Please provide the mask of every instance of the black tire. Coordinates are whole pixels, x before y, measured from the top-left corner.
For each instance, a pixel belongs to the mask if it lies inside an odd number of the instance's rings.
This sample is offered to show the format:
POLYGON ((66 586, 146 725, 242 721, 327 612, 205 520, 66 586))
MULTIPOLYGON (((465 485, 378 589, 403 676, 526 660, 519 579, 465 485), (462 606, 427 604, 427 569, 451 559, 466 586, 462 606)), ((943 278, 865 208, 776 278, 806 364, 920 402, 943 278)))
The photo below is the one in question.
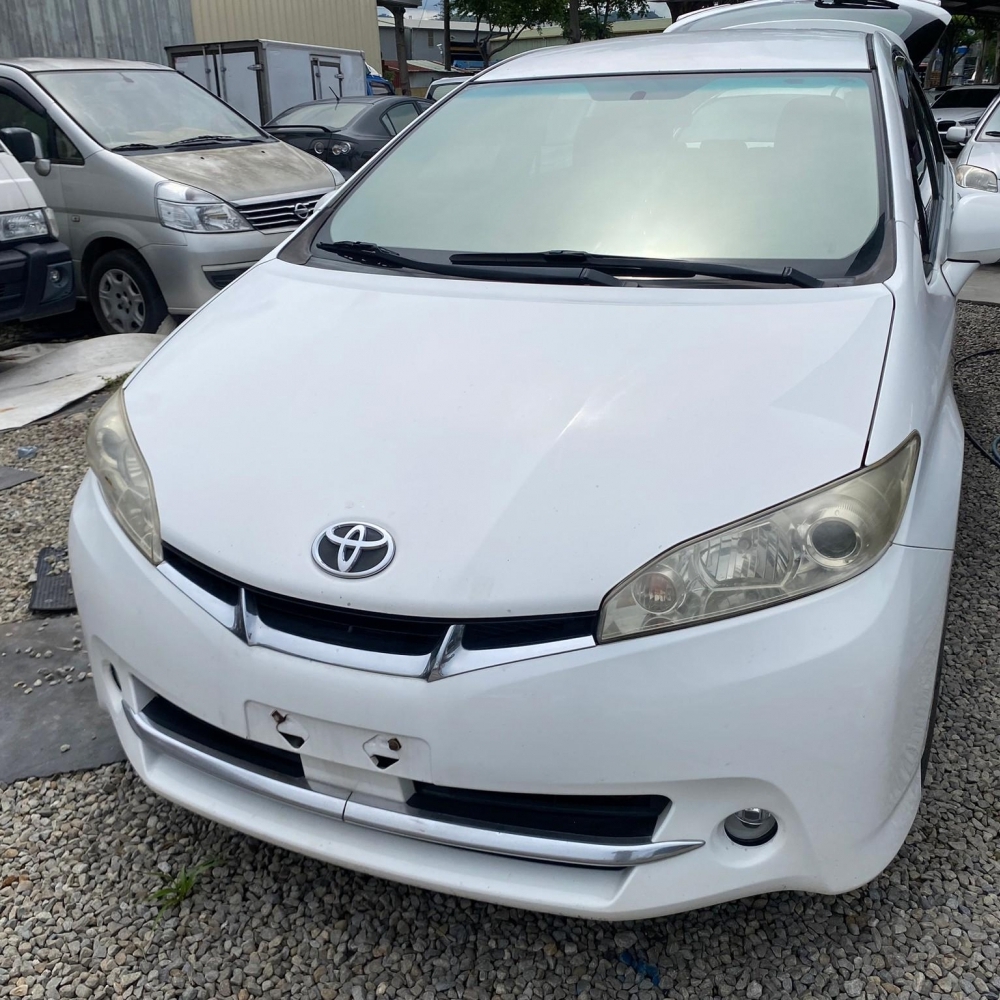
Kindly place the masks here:
POLYGON ((942 633, 942 640, 938 660, 931 706, 926 731, 924 748, 921 759, 921 783, 924 787, 927 782, 927 776, 938 710, 941 683, 944 661, 944 637, 942 633))
POLYGON ((166 303, 152 273, 142 258, 134 251, 122 249, 108 252, 99 258, 92 267, 87 281, 87 295, 95 316, 104 334, 134 333, 155 333, 168 315, 166 303))

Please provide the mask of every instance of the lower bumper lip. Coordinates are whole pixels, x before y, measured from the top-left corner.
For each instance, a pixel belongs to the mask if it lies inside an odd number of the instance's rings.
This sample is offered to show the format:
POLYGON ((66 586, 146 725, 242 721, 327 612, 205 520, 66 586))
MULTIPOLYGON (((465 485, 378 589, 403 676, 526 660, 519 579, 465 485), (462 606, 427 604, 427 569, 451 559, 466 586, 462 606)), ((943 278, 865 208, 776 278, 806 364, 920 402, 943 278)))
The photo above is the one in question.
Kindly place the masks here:
POLYGON ((624 868, 672 858, 704 846, 704 841, 632 842, 566 839, 526 835, 509 831, 452 823, 423 815, 401 804, 345 791, 342 795, 314 791, 299 784, 260 773, 207 752, 168 733, 123 702, 122 711, 133 732, 149 747, 249 791, 350 824, 447 846, 525 859, 595 867, 624 868))

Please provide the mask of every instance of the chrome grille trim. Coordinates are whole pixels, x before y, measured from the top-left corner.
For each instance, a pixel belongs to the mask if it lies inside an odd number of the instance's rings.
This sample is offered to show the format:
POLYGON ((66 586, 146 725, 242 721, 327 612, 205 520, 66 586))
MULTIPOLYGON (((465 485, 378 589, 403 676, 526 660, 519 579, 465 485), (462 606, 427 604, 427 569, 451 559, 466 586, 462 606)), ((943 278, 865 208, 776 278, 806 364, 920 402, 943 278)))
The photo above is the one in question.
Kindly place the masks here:
POLYGON ((327 192, 323 191, 318 192, 314 191, 275 199, 257 199, 234 203, 235 207, 251 226, 262 231, 296 228, 309 218, 296 215, 295 210, 296 205, 305 205, 311 214, 319 199, 327 192))
POLYGON ((267 625, 257 616, 253 593, 239 586, 237 605, 231 605, 203 589, 167 562, 161 562, 156 569, 186 596, 248 646, 259 646, 297 657, 336 666, 404 677, 419 678, 431 682, 481 669, 596 647, 592 634, 528 645, 481 649, 467 649, 461 645, 463 625, 452 625, 434 650, 427 656, 379 652, 337 645, 284 632, 267 625))
POLYGON ((522 859, 603 868, 626 868, 672 858, 704 846, 704 840, 641 841, 582 839, 526 834, 495 827, 465 825, 435 817, 396 802, 344 790, 330 794, 245 767, 168 732, 122 700, 121 709, 130 728, 143 745, 239 788, 355 826, 439 845, 522 859))

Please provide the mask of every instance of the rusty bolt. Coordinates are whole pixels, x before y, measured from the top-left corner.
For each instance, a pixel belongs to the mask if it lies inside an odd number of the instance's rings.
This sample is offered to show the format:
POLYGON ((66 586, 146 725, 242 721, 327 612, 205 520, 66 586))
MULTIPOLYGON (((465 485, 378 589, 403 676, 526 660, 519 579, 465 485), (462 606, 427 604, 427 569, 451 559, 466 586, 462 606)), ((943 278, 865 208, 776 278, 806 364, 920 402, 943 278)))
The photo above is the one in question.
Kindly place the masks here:
POLYGON ((388 740, 388 748, 393 751, 399 751, 401 748, 401 741, 397 738, 393 737, 388 740))

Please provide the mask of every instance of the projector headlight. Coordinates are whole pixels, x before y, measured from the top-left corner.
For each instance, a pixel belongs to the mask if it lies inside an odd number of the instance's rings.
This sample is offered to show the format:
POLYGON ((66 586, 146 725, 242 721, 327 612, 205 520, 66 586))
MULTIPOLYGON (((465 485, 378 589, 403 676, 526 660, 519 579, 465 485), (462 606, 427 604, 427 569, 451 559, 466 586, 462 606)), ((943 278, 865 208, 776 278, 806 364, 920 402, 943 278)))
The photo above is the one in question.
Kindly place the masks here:
POLYGON ((741 614, 810 594, 850 579, 869 568, 885 553, 897 531, 906 506, 918 456, 919 438, 914 433, 895 451, 880 462, 795 500, 671 549, 616 586, 605 599, 601 611, 597 640, 605 642, 663 631, 741 614))

